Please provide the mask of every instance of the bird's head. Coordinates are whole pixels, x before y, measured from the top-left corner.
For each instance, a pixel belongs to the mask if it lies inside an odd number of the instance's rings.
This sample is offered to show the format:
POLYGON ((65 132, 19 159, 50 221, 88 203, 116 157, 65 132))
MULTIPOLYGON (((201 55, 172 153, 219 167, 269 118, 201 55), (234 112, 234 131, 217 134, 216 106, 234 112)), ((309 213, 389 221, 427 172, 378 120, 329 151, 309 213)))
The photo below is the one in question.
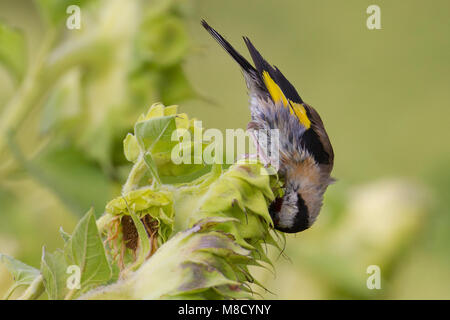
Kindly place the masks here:
POLYGON ((286 172, 285 179, 285 191, 283 197, 276 198, 271 204, 269 208, 269 212, 273 220, 276 229, 288 233, 295 233, 300 232, 312 226, 319 214, 323 201, 324 194, 329 184, 334 180, 327 175, 323 175, 319 167, 312 161, 305 161, 301 166, 294 167, 286 172))

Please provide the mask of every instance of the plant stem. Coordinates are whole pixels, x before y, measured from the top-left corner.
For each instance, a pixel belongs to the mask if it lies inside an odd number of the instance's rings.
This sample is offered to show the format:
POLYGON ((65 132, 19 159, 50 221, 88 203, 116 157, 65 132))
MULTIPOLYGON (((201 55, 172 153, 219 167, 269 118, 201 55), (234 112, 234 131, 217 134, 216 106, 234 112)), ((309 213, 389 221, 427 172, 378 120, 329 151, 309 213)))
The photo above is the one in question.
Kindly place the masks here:
POLYGON ((71 290, 70 290, 64 298, 64 300, 72 300, 72 299, 74 295, 77 290, 78 289, 73 289, 71 290))
POLYGON ((20 285, 19 285, 16 283, 14 283, 8 290, 5 295, 4 294, 3 300, 8 300, 13 293, 20 285))
POLYGON ((147 167, 145 163, 143 155, 141 154, 138 159, 137 161, 132 168, 128 177, 127 180, 123 186, 122 191, 122 195, 124 195, 133 190, 136 189, 139 184, 140 181, 145 174, 147 170, 147 167))
POLYGON ((26 290, 18 299, 19 300, 34 300, 40 297, 44 291, 44 287, 43 276, 39 275, 30 285, 26 290))

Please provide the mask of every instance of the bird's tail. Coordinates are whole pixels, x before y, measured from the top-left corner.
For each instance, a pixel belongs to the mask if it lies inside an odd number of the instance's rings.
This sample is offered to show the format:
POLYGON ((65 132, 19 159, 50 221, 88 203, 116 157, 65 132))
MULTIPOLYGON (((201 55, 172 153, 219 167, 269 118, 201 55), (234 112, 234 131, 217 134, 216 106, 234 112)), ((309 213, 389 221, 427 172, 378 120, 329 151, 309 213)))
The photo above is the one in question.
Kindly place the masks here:
POLYGON ((204 20, 201 21, 201 22, 203 26, 211 35, 229 54, 241 67, 244 71, 252 73, 256 72, 256 70, 240 53, 236 51, 230 43, 226 40, 214 29, 204 20))

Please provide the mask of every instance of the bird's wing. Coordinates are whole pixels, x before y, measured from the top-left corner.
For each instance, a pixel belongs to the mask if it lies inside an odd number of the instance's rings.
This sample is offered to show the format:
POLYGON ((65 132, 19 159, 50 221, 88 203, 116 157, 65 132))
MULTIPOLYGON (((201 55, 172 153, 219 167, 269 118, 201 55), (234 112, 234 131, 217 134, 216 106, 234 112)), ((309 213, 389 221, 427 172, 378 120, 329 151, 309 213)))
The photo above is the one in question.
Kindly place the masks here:
POLYGON ((305 103, 304 105, 307 115, 311 122, 311 128, 304 133, 302 139, 302 143, 304 147, 308 150, 315 159, 318 164, 325 166, 326 171, 332 172, 331 171, 334 161, 334 152, 330 141, 327 133, 324 127, 323 121, 317 111, 311 106, 305 103))
POLYGON ((202 25, 212 36, 228 53, 240 66, 244 73, 244 76, 249 90, 249 94, 264 99, 271 99, 276 107, 282 107, 289 108, 291 114, 297 117, 300 124, 304 126, 306 130, 302 138, 303 147, 311 153, 317 162, 321 165, 332 167, 334 159, 333 150, 319 114, 310 106, 303 102, 300 96, 294 87, 286 78, 277 67, 271 65, 266 61, 248 38, 243 37, 255 65, 254 67, 222 36, 204 20, 202 20, 202 25))
POLYGON ((266 61, 248 38, 244 36, 244 40, 247 46, 259 75, 271 97, 274 103, 290 109, 290 113, 298 118, 299 122, 308 130, 311 124, 306 112, 303 101, 295 88, 280 71, 277 67, 271 65, 266 61))

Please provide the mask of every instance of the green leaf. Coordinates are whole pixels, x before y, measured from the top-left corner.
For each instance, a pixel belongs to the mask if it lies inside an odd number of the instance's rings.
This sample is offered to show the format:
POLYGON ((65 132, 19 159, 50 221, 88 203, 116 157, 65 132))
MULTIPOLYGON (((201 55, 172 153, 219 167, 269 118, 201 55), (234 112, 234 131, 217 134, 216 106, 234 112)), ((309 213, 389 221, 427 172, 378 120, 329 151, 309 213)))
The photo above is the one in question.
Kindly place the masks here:
POLYGON ((80 282, 82 290, 92 286, 104 283, 111 278, 112 272, 110 265, 107 259, 105 249, 97 228, 96 222, 93 209, 91 209, 79 222, 75 228, 71 238, 67 243, 65 247, 65 252, 69 260, 79 267, 81 272, 81 277, 80 282))
MULTIPOLYGON (((141 265, 134 273, 124 273, 123 281, 88 293, 81 298, 90 299, 190 299, 251 298, 251 291, 248 287, 249 283, 261 286, 252 276, 248 269, 249 266, 263 266, 262 261, 271 265, 271 261, 264 252, 263 243, 278 247, 270 232, 272 221, 267 208, 274 197, 271 187, 272 177, 261 173, 265 170, 262 164, 242 161, 230 167, 227 171, 223 172, 221 166, 217 165, 208 173, 194 181, 176 186, 159 185, 156 190, 155 185, 129 189, 124 195, 113 200, 106 205, 106 212, 112 215, 131 215, 141 234, 139 238, 147 240, 146 232, 139 219, 148 214, 159 222, 158 235, 170 234, 169 238, 160 239, 163 244, 150 258, 141 264, 142 256, 129 270, 141 265), (172 230, 181 231, 173 236, 172 230)), ((161 158, 154 156, 165 152, 170 146, 162 143, 169 140, 175 128, 191 129, 191 122, 185 114, 176 114, 176 118, 167 115, 166 110, 161 104, 154 104, 146 115, 142 115, 135 127, 135 135, 142 153, 147 155, 145 162, 142 154, 134 166, 145 163, 154 174, 162 168, 170 167, 170 163, 158 162, 161 158)), ((169 112, 177 113, 172 108, 169 112)))
POLYGON ((161 190, 155 191, 148 187, 130 191, 122 196, 112 200, 106 205, 105 212, 113 216, 120 215, 127 215, 131 213, 131 211, 141 218, 146 215, 150 215, 153 219, 157 220, 159 224, 158 229, 158 236, 162 242, 166 241, 173 229, 173 204, 172 195, 170 192, 161 190))
POLYGON ((43 249, 41 261, 41 269, 44 280, 44 285, 49 299, 54 300, 60 300, 64 298, 68 291, 66 281, 67 283, 68 274, 66 273, 68 265, 64 256, 64 251, 58 250, 53 253, 47 253, 44 247, 43 249))
POLYGON ((23 34, 19 31, 9 27, 0 22, 0 64, 1 62, 16 80, 20 80, 23 76, 25 72, 26 68, 27 61, 26 43, 23 34))
POLYGON ((135 270, 142 265, 147 257, 151 249, 150 239, 149 238, 145 228, 143 224, 136 214, 132 209, 128 207, 128 210, 131 217, 136 228, 139 238, 139 254, 136 260, 133 264, 130 269, 135 270))
POLYGON ((5 266, 8 270, 13 276, 16 283, 16 285, 27 285, 31 284, 34 279, 41 274, 39 270, 9 256, 4 254, 0 254, 0 262, 4 263, 5 266))
POLYGON ((192 184, 186 188, 176 189, 174 194, 175 222, 175 230, 182 230, 191 226, 199 220, 211 217, 232 217, 238 219, 239 223, 227 223, 220 226, 221 230, 231 234, 236 238, 236 242, 246 248, 250 248, 252 243, 256 240, 267 240, 269 226, 272 222, 267 207, 269 201, 273 200, 274 196, 270 188, 270 175, 260 175, 260 169, 264 167, 259 164, 252 164, 240 163, 232 166, 224 173, 217 177, 213 183, 207 180, 192 184))
POLYGON ((144 155, 144 161, 153 178, 154 178, 158 185, 161 185, 161 182, 156 165, 152 157, 151 153, 147 152, 144 155))
POLYGON ((136 138, 133 134, 130 133, 129 132, 123 142, 124 148, 124 153, 127 160, 131 162, 136 162, 139 156, 140 152, 140 150, 138 142, 136 138))
POLYGON ((200 175, 202 170, 206 167, 202 160, 202 151, 207 144, 202 139, 202 129, 194 119, 189 119, 186 113, 177 113, 177 106, 175 105, 166 107, 160 103, 156 103, 151 106, 146 114, 141 114, 135 126, 135 132, 134 136, 130 134, 125 140, 124 147, 126 156, 131 160, 135 159, 136 155, 138 151, 135 145, 135 138, 139 147, 139 152, 143 154, 143 158, 138 158, 135 163, 144 159, 151 173, 159 181, 159 177, 166 183, 172 184, 191 181, 200 175), (181 164, 171 157, 176 155, 181 157, 181 164))
POLYGON ((135 135, 142 149, 146 151, 150 151, 153 155, 157 153, 170 153, 173 147, 179 141, 171 141, 172 134, 177 128, 175 118, 175 116, 163 116, 161 117, 151 118, 148 120, 136 123, 135 128, 135 135))
POLYGON ((119 297, 123 299, 159 299, 178 298, 178 299, 207 297, 216 299, 225 297, 250 298, 248 293, 231 270, 240 264, 248 262, 250 258, 248 251, 238 246, 230 236, 212 230, 217 225, 230 219, 217 219, 217 221, 208 220, 200 222, 191 228, 177 234, 161 246, 155 254, 149 259, 134 273, 129 277, 120 282, 106 287, 101 290, 88 293, 81 298, 90 299, 110 299, 119 297), (222 288, 222 295, 216 294, 211 296, 207 291, 213 288, 222 288), (227 292, 223 286, 233 289, 233 294, 227 292))

